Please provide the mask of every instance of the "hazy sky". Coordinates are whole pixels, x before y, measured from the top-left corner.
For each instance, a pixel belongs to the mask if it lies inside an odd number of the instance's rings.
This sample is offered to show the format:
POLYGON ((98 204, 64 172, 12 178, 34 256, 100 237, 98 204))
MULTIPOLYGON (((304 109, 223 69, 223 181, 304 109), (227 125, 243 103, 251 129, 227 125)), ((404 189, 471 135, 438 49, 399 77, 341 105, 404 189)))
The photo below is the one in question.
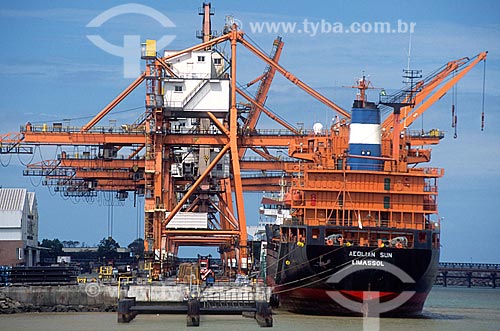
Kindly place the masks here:
MULTIPOLYGON (((439 211, 442 218, 442 261, 500 262, 500 223, 496 214, 500 201, 500 118, 499 114, 500 94, 500 3, 496 1, 459 2, 455 1, 212 1, 215 12, 212 29, 221 31, 226 15, 237 17, 249 39, 268 52, 276 35, 282 35, 285 45, 280 62, 290 71, 344 108, 349 109, 356 92, 343 86, 352 85, 364 71, 369 76, 374 86, 392 90, 401 88, 402 72, 408 61, 409 27, 413 24, 411 66, 427 74, 449 61, 488 50, 485 104, 486 124, 484 132, 480 131, 483 65, 479 65, 458 84, 458 139, 454 139, 451 127, 451 94, 444 96, 412 128, 440 128, 448 134, 440 145, 433 147, 432 166, 445 168, 445 177, 440 181, 439 211), (374 30, 377 22, 390 24, 392 33, 379 33, 374 30)), ((21 1, 0 4, 0 32, 3 45, 0 54, 0 133, 17 132, 23 123, 51 123, 71 118, 71 125, 83 125, 134 79, 124 78, 123 59, 95 46, 86 35, 99 35, 111 44, 122 47, 125 36, 139 36, 140 40, 157 39, 165 35, 175 37, 166 49, 182 49, 197 43, 194 32, 201 29, 201 18, 198 14, 199 1, 145 1, 141 3, 161 12, 175 25, 166 28, 150 17, 137 14, 126 14, 110 19, 99 27, 86 27, 95 17, 114 6, 132 4, 124 1, 21 1)), ((39 149, 33 161, 29 156, 1 155, 2 164, 10 163, 9 167, 0 167, 0 185, 4 187, 25 187, 37 193, 40 217, 40 238, 56 238, 96 244, 108 234, 107 221, 110 216, 109 199, 105 195, 92 203, 61 198, 40 184, 40 178, 22 177, 23 164, 53 158, 56 153, 54 149, 39 149)), ((267 106, 291 123, 303 122, 308 129, 316 122, 328 123, 333 115, 331 111, 306 95, 283 78, 276 78, 270 92, 267 106)), ((123 206, 113 206, 113 236, 124 247, 135 239, 143 216, 140 208, 133 208, 133 199, 129 198, 123 206)), ((141 86, 101 123, 107 125, 112 118, 119 123, 131 123, 138 117, 144 104, 144 87, 141 86)), ((240 47, 238 81, 244 84, 261 74, 266 66, 240 47)), ((251 194, 245 199, 248 225, 257 225, 259 194, 251 194)), ((259 128, 276 127, 263 117, 259 128)), ((377 100, 377 92, 372 92, 372 100, 377 100)))

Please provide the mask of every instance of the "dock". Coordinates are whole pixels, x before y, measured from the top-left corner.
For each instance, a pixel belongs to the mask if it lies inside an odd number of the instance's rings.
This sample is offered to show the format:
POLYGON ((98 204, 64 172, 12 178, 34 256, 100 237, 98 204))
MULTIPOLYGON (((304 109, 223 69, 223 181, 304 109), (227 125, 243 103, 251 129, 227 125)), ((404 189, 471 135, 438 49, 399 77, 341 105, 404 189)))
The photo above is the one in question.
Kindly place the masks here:
POLYGON ((119 295, 117 315, 118 323, 130 323, 138 314, 182 314, 186 315, 187 326, 200 326, 200 315, 240 315, 244 317, 253 318, 260 327, 273 327, 273 321, 272 313, 268 303, 269 291, 268 287, 261 284, 254 284, 245 286, 231 285, 205 286, 204 287, 192 286, 188 288, 182 285, 178 292, 185 293, 181 300, 164 302, 160 301, 148 301, 146 296, 126 286, 119 290, 119 295), (138 296, 130 296, 134 294, 138 296))
POLYGON ((436 280, 435 285, 440 285, 444 287, 451 286, 465 286, 469 288, 474 287, 486 287, 497 288, 500 284, 499 280, 500 278, 500 264, 476 263, 465 263, 443 262, 439 264, 439 272, 436 280))

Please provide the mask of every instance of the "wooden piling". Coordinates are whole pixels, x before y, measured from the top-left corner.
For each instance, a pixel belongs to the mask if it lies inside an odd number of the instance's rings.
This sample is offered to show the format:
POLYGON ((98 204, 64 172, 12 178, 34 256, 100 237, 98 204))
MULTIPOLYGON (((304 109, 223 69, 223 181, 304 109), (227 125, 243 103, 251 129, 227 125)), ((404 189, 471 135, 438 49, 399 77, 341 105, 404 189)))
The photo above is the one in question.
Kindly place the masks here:
POLYGON ((128 323, 135 318, 135 317, 137 313, 133 311, 132 312, 130 307, 135 306, 136 302, 135 297, 127 297, 118 301, 118 306, 117 313, 118 323, 128 323))
POLYGON ((199 300, 195 299, 190 299, 188 302, 187 322, 187 326, 189 327, 194 326, 199 326, 200 322, 200 304, 199 300))
POLYGON ((260 327, 272 327, 273 325, 273 319, 271 310, 269 307, 268 303, 264 301, 257 301, 256 304, 256 309, 255 318, 260 327))

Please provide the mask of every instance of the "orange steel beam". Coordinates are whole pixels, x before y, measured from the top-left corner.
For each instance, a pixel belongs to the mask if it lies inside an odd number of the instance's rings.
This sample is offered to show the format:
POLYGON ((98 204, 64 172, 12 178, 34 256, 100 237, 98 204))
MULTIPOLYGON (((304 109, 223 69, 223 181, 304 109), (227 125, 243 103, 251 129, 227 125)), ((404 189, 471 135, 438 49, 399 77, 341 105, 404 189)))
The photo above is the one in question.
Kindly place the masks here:
POLYGON ((219 43, 226 41, 230 39, 230 33, 229 33, 213 39, 207 42, 204 42, 181 51, 167 56, 162 58, 162 60, 166 62, 167 61, 183 54, 199 50, 205 49, 219 43))
POLYGON ((66 158, 61 158, 57 161, 59 161, 61 167, 87 168, 98 169, 107 169, 111 170, 116 169, 131 169, 136 166, 140 168, 144 168, 144 160, 140 160, 120 159, 120 158, 109 160, 101 159, 103 158, 98 159, 90 158, 91 159, 80 158, 76 159, 66 158))
POLYGON ((242 258, 247 258, 247 246, 246 217, 244 209, 243 189, 242 185, 238 151, 238 122, 237 124, 238 115, 236 105, 236 86, 237 82, 236 77, 236 63, 237 59, 236 55, 237 41, 240 34, 238 32, 234 24, 230 33, 231 37, 231 103, 229 120, 230 142, 230 148, 235 198, 236 205, 239 224, 240 236, 240 245, 238 269, 241 273, 242 258))
POLYGON ((230 244, 234 240, 231 238, 210 238, 190 237, 182 236, 184 237, 169 236, 169 241, 176 245, 183 246, 217 246, 230 244))
POLYGON ((116 145, 128 145, 141 144, 145 142, 144 134, 139 133, 135 134, 129 133, 93 133, 71 132, 38 132, 26 131, 24 134, 24 142, 29 143, 51 145, 101 145, 105 144, 116 145))
POLYGON ((223 193, 221 194, 222 198, 219 204, 221 205, 220 209, 224 208, 224 217, 221 218, 220 222, 222 228, 230 228, 230 223, 229 218, 233 219, 234 223, 234 207, 232 197, 232 192, 231 181, 229 178, 225 178, 220 181, 221 186, 223 193))
POLYGON ((264 73, 262 74, 250 82, 245 85, 248 87, 249 87, 253 85, 257 82, 261 80, 265 77, 266 73, 264 73))
POLYGON ((272 155, 267 152, 267 148, 266 147, 266 151, 262 151, 254 147, 250 147, 251 150, 265 159, 270 161, 274 161, 278 160, 278 158, 272 155))
POLYGON ((173 237, 169 239, 175 242, 173 243, 182 246, 201 246, 202 243, 203 245, 204 246, 218 246, 231 243, 232 239, 230 238, 212 238, 206 239, 194 237, 187 237, 179 238, 173 237))
POLYGON ((18 144, 22 142, 24 138, 23 133, 19 132, 10 132, 12 133, 2 134, 1 136, 0 143, 1 145, 6 144, 10 145, 14 144, 18 144))
MULTIPOLYGON (((84 146, 93 145, 100 145, 127 146, 144 144, 145 140, 144 134, 118 133, 90 133, 68 132, 27 132, 25 133, 23 143, 28 144, 61 145, 69 145, 73 146, 80 145, 84 146)), ((175 134, 168 134, 163 137, 172 145, 186 146, 193 145, 212 145, 219 146, 227 144, 230 139, 224 135, 211 135, 175 134)), ((268 134, 244 136, 238 137, 240 147, 269 146, 288 146, 291 140, 297 137, 296 135, 284 134, 278 134, 274 135, 268 134)))
POLYGON ((262 170, 275 171, 283 171, 286 163, 291 163, 293 162, 273 161, 266 161, 262 160, 258 161, 242 160, 240 162, 240 166, 242 170, 249 171, 253 170, 256 171, 262 170))
POLYGON ((278 183, 276 186, 271 184, 267 185, 248 185, 244 184, 244 191, 248 193, 262 193, 263 191, 270 192, 279 192, 281 188, 278 183))
POLYGON ((142 144, 136 148, 128 157, 128 159, 132 159, 137 156, 138 152, 139 154, 140 152, 145 146, 145 144, 142 144))
POLYGON ((253 136, 240 136, 239 139, 240 143, 238 144, 242 147, 257 147, 261 146, 263 147, 268 146, 285 147, 289 146, 292 141, 298 136, 294 135, 255 135, 253 136))
POLYGON ((455 84, 462 78, 474 67, 480 62, 486 59, 488 52, 483 52, 478 54, 476 58, 470 62, 468 64, 466 68, 462 70, 449 80, 440 88, 420 105, 414 108, 409 115, 407 119, 407 125, 410 125, 419 117, 432 105, 437 101, 443 97, 455 84))
POLYGON ((231 145, 227 144, 222 149, 214 159, 207 167, 206 169, 193 184, 173 209, 167 217, 167 218, 162 221, 162 226, 166 226, 170 221, 180 210, 192 194, 198 187, 205 178, 212 170, 215 166, 229 149, 231 145))
MULTIPOLYGON (((200 145, 208 145, 221 146, 229 143, 230 139, 223 135, 211 135, 175 134, 164 135, 167 142, 173 145, 183 146, 200 145)), ((274 146, 281 147, 288 146, 290 142, 297 137, 296 135, 286 134, 278 134, 274 135, 270 134, 263 134, 261 135, 239 136, 238 138, 240 147, 269 146, 274 146)))
POLYGON ((177 76, 170 67, 164 60, 165 59, 160 58, 156 58, 156 62, 160 64, 171 76, 176 77, 178 77, 177 76))
MULTIPOLYGON (((299 131, 295 129, 295 128, 284 121, 268 110, 261 104, 259 103, 248 95, 243 91, 240 88, 236 87, 236 92, 242 96, 247 100, 253 104, 254 106, 267 115, 272 119, 280 124, 292 132, 299 135, 299 131)), ((249 128, 253 130, 253 127, 249 128)))
POLYGON ((212 121, 215 126, 217 126, 218 129, 228 137, 230 136, 230 133, 219 121, 211 112, 207 112, 207 114, 212 121))
POLYGON ((438 145, 441 139, 440 137, 413 137, 409 136, 411 137, 407 137, 407 141, 409 142, 411 146, 417 146, 432 145, 438 145))
POLYGON ((168 228, 162 232, 164 232, 164 234, 183 235, 193 235, 214 236, 223 236, 223 235, 227 236, 238 235, 240 231, 234 230, 211 230, 189 229, 168 229, 168 228))
POLYGON ((243 45, 258 57, 274 68, 278 72, 293 83, 319 101, 326 105, 330 108, 334 110, 346 118, 350 118, 351 116, 348 112, 315 90, 278 64, 263 53, 250 43, 243 38, 243 32, 238 35, 238 42, 242 43, 243 45))
POLYGON ((227 197, 228 196, 222 195, 219 200, 219 205, 217 205, 212 201, 210 201, 212 206, 219 212, 220 216, 220 220, 219 225, 221 229, 228 229, 232 228, 234 229, 238 229, 238 222, 234 216, 232 209, 228 207, 227 202, 228 202, 227 197))
MULTIPOLYGON (((75 177, 85 179, 108 179, 112 180, 116 179, 123 180, 130 180, 132 183, 132 173, 127 171, 105 170, 84 170, 76 169, 75 177)), ((141 183, 144 181, 140 181, 141 183)))
POLYGON ((218 239, 218 242, 227 242, 231 241, 234 236, 236 236, 236 234, 232 236, 222 236, 216 237, 218 236, 210 237, 202 237, 198 235, 190 236, 189 235, 179 236, 170 235, 170 240, 177 241, 185 241, 186 243, 193 242, 203 242, 208 243, 213 242, 218 239))
POLYGON ((133 82, 122 92, 114 99, 104 108, 103 108, 99 114, 98 114, 90 121, 84 126, 82 127, 81 132, 85 132, 92 128, 96 124, 105 116, 117 105, 137 87, 140 85, 145 78, 145 73, 143 73, 133 82))
POLYGON ((244 177, 242 178, 243 184, 247 189, 251 186, 279 186, 280 182, 280 179, 282 179, 282 176, 269 176, 261 175, 263 176, 249 177, 244 177))
MULTIPOLYGON (((276 71, 275 67, 269 66, 269 70, 263 77, 256 96, 255 103, 263 106, 265 102, 276 71)), ((261 109, 254 104, 245 124, 245 127, 252 130, 255 128, 261 112, 261 109)), ((281 38, 276 38, 272 45, 277 47, 272 59, 274 62, 278 63, 282 50, 284 44, 281 40, 281 38)), ((242 156, 240 152, 240 157, 242 156)))
MULTIPOLYGON (((457 69, 467 63, 466 58, 460 59, 448 62, 446 66, 431 80, 426 84, 422 81, 416 84, 415 91, 420 90, 419 92, 415 92, 415 95, 413 99, 413 105, 419 104, 423 100, 450 74, 457 69)), ((393 121, 394 114, 390 114, 384 121, 381 126, 383 131, 389 132, 390 126, 393 125, 393 121)), ((401 113, 404 114, 402 119, 400 121, 406 122, 407 113, 408 109, 413 107, 408 106, 401 108, 401 113)), ((403 102, 409 102, 408 96, 403 102)), ((409 126, 405 123, 403 123, 405 127, 409 126)))
POLYGON ((130 190, 134 190, 138 187, 144 186, 143 185, 143 181, 135 182, 133 182, 129 180, 119 179, 115 179, 97 178, 98 185, 105 186, 109 186, 111 190, 119 190, 123 189, 130 190))
POLYGON ((208 135, 184 134, 172 134, 164 136, 166 140, 172 145, 184 146, 199 145, 225 145, 229 143, 229 138, 224 135, 212 135, 206 134, 208 135))

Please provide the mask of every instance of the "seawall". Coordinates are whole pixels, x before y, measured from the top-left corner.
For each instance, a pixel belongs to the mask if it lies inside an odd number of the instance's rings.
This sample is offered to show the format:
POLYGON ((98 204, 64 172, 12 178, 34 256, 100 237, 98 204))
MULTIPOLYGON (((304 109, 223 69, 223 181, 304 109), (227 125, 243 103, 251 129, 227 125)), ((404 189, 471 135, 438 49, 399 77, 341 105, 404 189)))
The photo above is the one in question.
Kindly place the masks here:
POLYGON ((94 283, 85 283, 87 284, 51 286, 9 286, 0 288, 0 313, 5 313, 31 311, 116 311, 118 298, 132 297, 141 302, 156 302, 164 304, 174 304, 186 301, 190 295, 198 296, 202 300, 219 300, 226 301, 245 300, 249 301, 260 300, 267 301, 271 289, 262 285, 243 286, 225 285, 205 287, 192 287, 191 292, 189 285, 184 284, 166 285, 153 284, 143 285, 128 285, 122 286, 94 283))

